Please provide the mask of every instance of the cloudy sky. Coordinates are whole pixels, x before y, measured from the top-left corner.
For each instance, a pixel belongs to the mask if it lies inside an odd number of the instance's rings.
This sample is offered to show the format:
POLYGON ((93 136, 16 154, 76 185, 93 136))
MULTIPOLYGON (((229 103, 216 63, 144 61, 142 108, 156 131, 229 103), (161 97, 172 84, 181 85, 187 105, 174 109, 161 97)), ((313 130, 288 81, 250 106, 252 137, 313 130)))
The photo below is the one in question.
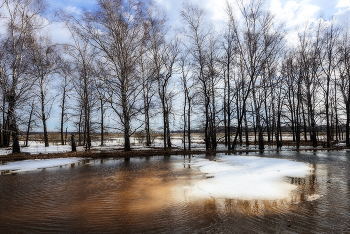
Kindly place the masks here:
MULTIPOLYGON (((340 24, 344 24, 350 21, 350 0, 265 0, 265 6, 276 16, 278 20, 285 22, 285 26, 290 32, 287 38, 290 43, 294 42, 297 35, 295 30, 298 25, 301 25, 307 21, 310 23, 317 20, 321 17, 325 20, 329 20, 331 17, 335 17, 340 24)), ((193 3, 197 4, 202 7, 217 30, 220 31, 221 27, 225 24, 226 17, 225 12, 226 0, 187 0, 193 3)), ((48 0, 51 10, 59 8, 65 9, 78 14, 85 9, 93 9, 96 4, 96 0, 48 0)), ((153 0, 166 11, 169 23, 173 28, 181 27, 181 22, 180 13, 183 0, 153 0)), ((63 28, 60 24, 57 23, 50 26, 53 40, 58 43, 64 43, 69 41, 70 37, 68 31, 63 28)), ((236 0, 229 0, 229 3, 235 7, 236 0)))
MULTIPOLYGON (((277 19, 284 22, 287 28, 290 32, 287 38, 289 42, 294 42, 293 38, 296 38, 295 30, 297 26, 302 24, 307 21, 310 23, 315 21, 320 18, 321 15, 324 20, 328 20, 332 17, 335 17, 340 24, 344 24, 350 21, 350 0, 265 0, 265 6, 269 8, 272 13, 276 15, 277 19)), ((224 9, 226 4, 226 0, 187 0, 193 3, 197 4, 203 8, 206 12, 207 18, 211 20, 216 29, 220 32, 220 28, 225 24, 225 13, 224 9)), ((50 10, 60 8, 68 10, 77 14, 85 9, 93 9, 96 4, 95 0, 48 0, 50 6, 50 10)), ((180 13, 183 0, 154 0, 159 5, 163 7, 167 13, 169 23, 173 28, 181 27, 181 22, 180 13)), ((59 23, 55 23, 50 26, 53 40, 58 43, 70 42, 69 32, 62 27, 59 23)), ((52 118, 49 121, 49 129, 54 130, 57 123, 58 119, 52 118)), ((236 1, 237 0, 228 0, 234 6, 236 1)))

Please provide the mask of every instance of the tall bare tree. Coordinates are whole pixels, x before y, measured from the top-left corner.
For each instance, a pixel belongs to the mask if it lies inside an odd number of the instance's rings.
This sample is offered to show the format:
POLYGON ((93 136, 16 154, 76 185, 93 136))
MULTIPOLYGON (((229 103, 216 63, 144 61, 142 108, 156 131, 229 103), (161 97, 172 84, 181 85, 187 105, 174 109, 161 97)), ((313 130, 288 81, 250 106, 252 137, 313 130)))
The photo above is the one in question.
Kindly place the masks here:
POLYGON ((131 150, 130 143, 130 137, 133 133, 131 126, 131 121, 140 113, 138 105, 138 100, 141 94, 138 88, 140 83, 138 74, 136 72, 136 67, 141 55, 140 48, 144 42, 146 35, 144 21, 144 14, 145 5, 141 1, 133 0, 126 1, 98 0, 98 6, 95 11, 86 11, 82 20, 79 24, 79 32, 88 42, 96 48, 100 59, 105 62, 109 74, 103 79, 109 90, 109 95, 107 99, 111 107, 119 117, 124 135, 124 149, 127 151, 131 150))
MULTIPOLYGON (((140 63, 139 67, 142 84, 143 107, 144 116, 145 120, 144 120, 146 139, 146 146, 150 146, 151 144, 151 137, 150 120, 151 116, 152 100, 153 100, 156 93, 156 90, 155 85, 156 87, 155 71, 152 60, 150 57, 153 57, 147 55, 142 51, 140 51, 141 54, 140 59, 140 63)), ((146 50, 147 52, 148 48, 147 47, 141 46, 140 50, 146 50)))
POLYGON ((59 71, 58 71, 61 78, 61 82, 59 85, 59 91, 61 94, 60 100, 61 102, 60 106, 59 106, 61 110, 60 119, 60 132, 61 144, 65 146, 66 142, 64 138, 64 126, 68 119, 68 115, 67 111, 69 108, 68 104, 68 100, 70 96, 70 92, 72 88, 69 81, 70 81, 70 76, 72 67, 66 62, 68 61, 61 61, 59 67, 59 71))
POLYGON ((234 149, 237 141, 237 137, 242 124, 242 120, 246 110, 246 101, 252 91, 256 118, 256 124, 259 131, 259 149, 264 150, 263 135, 264 125, 263 127, 260 105, 254 95, 256 95, 257 80, 261 77, 263 66, 280 48, 278 45, 280 44, 283 37, 283 25, 275 25, 275 20, 273 15, 267 11, 263 11, 263 2, 259 0, 252 0, 247 2, 241 1, 237 1, 243 20, 241 24, 235 16, 231 6, 228 3, 227 11, 232 29, 236 39, 237 51, 239 58, 239 62, 247 76, 248 80, 245 91, 242 98, 242 110, 238 119, 238 125, 235 138, 232 147, 234 149))
POLYGON ((222 61, 226 69, 225 70, 225 83, 224 106, 224 112, 225 140, 225 144, 230 151, 231 147, 231 88, 232 71, 235 65, 235 63, 236 47, 235 36, 232 29, 231 24, 230 26, 231 21, 228 21, 227 28, 223 35, 222 48, 223 46, 224 53, 222 61))
POLYGON ((82 26, 80 21, 71 14, 65 11, 61 11, 56 14, 59 19, 64 22, 65 26, 69 31, 74 43, 65 45, 65 53, 69 56, 72 66, 69 70, 70 81, 73 85, 77 95, 79 96, 80 104, 78 129, 79 133, 79 143, 84 145, 86 150, 90 150, 91 144, 91 116, 92 108, 95 102, 93 96, 96 89, 95 85, 96 73, 95 71, 97 50, 94 46, 90 44, 84 34, 82 34, 82 26), (83 143, 81 141, 81 129, 83 129, 83 143))
POLYGON ((339 46, 339 53, 340 53, 338 70, 339 72, 339 78, 338 84, 345 104, 346 126, 346 146, 350 147, 350 30, 349 26, 344 29, 344 30, 341 36, 341 42, 339 46))
POLYGON ((322 65, 322 69, 326 77, 326 84, 324 88, 325 98, 325 108, 326 120, 327 142, 327 146, 329 149, 332 138, 331 132, 330 111, 330 97, 332 78, 337 66, 339 61, 337 57, 338 51, 337 47, 340 32, 340 28, 337 27, 334 20, 332 20, 329 26, 324 29, 323 41, 324 45, 324 52, 321 54, 323 63, 322 65))
POLYGON ((185 3, 181 12, 182 19, 185 24, 184 35, 187 41, 185 45, 191 56, 191 59, 193 64, 194 72, 199 83, 199 91, 200 98, 204 108, 205 122, 204 124, 205 140, 206 149, 209 150, 211 146, 209 130, 210 116, 210 91, 206 73, 207 67, 207 48, 209 41, 209 37, 211 33, 210 29, 205 21, 205 15, 203 10, 199 7, 195 5, 189 3, 185 3))
POLYGON ((53 75, 57 67, 56 65, 59 57, 57 49, 58 47, 52 44, 49 36, 32 35, 28 40, 28 54, 30 75, 37 81, 36 83, 38 87, 40 104, 41 109, 40 116, 42 122, 44 135, 44 139, 45 147, 49 147, 49 143, 47 127, 47 120, 49 119, 52 106, 54 100, 56 95, 52 92, 50 92, 50 85, 52 89, 52 81, 53 75))
POLYGON ((179 65, 181 73, 181 81, 183 88, 184 97, 183 114, 184 123, 183 132, 183 147, 185 151, 186 149, 186 131, 187 133, 187 142, 188 150, 191 150, 191 116, 192 108, 195 92, 195 85, 193 80, 193 76, 191 76, 190 72, 192 68, 192 64, 190 62, 188 58, 188 51, 184 50, 183 50, 181 55, 179 59, 179 65))
POLYGON ((44 1, 40 0, 4 0, 3 8, 5 9, 6 13, 3 19, 7 30, 2 46, 4 52, 1 59, 0 77, 0 84, 5 97, 5 100, 8 104, 8 108, 7 113, 9 125, 9 131, 11 131, 12 139, 12 153, 20 153, 20 151, 16 111, 21 102, 24 100, 34 84, 34 80, 29 78, 26 74, 27 72, 27 60, 28 38, 43 27, 44 23, 43 19, 41 17, 44 13, 46 9, 46 5, 44 1))
POLYGON ((147 22, 146 20, 149 43, 149 50, 151 63, 151 71, 154 70, 154 78, 157 83, 158 87, 158 94, 161 102, 161 106, 163 118, 163 139, 164 149, 171 146, 170 136, 169 121, 169 117, 172 105, 171 101, 172 95, 171 91, 169 88, 173 71, 173 67, 176 60, 172 57, 167 57, 166 54, 171 53, 168 55, 172 56, 172 52, 173 48, 171 43, 166 42, 165 36, 166 36, 168 29, 165 23, 166 22, 165 13, 155 9, 153 5, 147 9, 147 22))

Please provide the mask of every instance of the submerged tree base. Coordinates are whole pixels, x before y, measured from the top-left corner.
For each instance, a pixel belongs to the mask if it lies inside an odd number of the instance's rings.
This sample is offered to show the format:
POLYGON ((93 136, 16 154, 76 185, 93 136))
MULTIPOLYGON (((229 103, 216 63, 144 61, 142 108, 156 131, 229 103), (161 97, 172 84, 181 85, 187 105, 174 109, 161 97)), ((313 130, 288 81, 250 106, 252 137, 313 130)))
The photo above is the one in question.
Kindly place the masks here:
MULTIPOLYGON (((57 153, 37 154, 23 153, 4 155, 0 155, 0 162, 19 161, 19 160, 38 159, 65 158, 71 157, 90 158, 119 158, 142 157, 159 156, 182 155, 190 155, 201 154, 214 155, 220 153, 224 153, 228 155, 233 154, 239 154, 253 152, 262 152, 258 149, 258 145, 255 144, 256 148, 243 148, 232 150, 204 150, 198 149, 186 150, 175 148, 164 149, 161 147, 153 147, 152 149, 144 150, 137 150, 125 151, 121 148, 107 151, 101 150, 95 150, 93 149, 87 152, 73 152, 57 153)), ((297 151, 307 151, 338 150, 342 150, 347 149, 350 147, 342 146, 334 146, 330 148, 311 148, 311 147, 299 149, 293 148, 288 147, 295 147, 295 142, 289 141, 285 141, 283 147, 278 149, 272 146, 277 146, 276 144, 266 142, 266 146, 267 145, 271 146, 267 151, 276 150, 282 151, 287 148, 288 150, 297 151)), ((310 146, 309 142, 301 142, 301 146, 310 146)))

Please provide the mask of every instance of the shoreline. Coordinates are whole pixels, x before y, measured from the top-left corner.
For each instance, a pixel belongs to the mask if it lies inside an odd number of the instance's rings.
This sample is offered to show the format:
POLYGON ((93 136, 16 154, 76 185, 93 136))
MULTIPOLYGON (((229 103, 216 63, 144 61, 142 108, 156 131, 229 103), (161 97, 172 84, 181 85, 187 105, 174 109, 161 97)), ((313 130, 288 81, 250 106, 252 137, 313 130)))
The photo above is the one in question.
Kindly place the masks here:
MULTIPOLYGON (((260 149, 250 149, 228 150, 188 150, 184 150, 176 148, 163 150, 163 148, 154 148, 147 150, 135 150, 127 151, 117 150, 111 151, 95 150, 75 152, 49 153, 44 154, 42 153, 34 154, 26 153, 14 154, 0 155, 0 162, 5 163, 3 162, 19 161, 23 160, 40 159, 66 158, 70 157, 89 158, 97 159, 98 158, 122 158, 141 157, 160 156, 183 155, 185 156, 188 155, 205 154, 212 155, 220 153, 231 154, 243 153, 260 152, 260 149)), ((292 151, 336 151, 348 149, 348 147, 344 146, 335 146, 337 147, 325 148, 313 148, 295 149, 297 148, 289 149, 287 147, 287 150, 292 151)), ((272 148, 261 151, 277 151, 277 148, 270 149, 272 148)), ((286 146, 284 146, 278 151, 284 151, 286 150, 286 146)))

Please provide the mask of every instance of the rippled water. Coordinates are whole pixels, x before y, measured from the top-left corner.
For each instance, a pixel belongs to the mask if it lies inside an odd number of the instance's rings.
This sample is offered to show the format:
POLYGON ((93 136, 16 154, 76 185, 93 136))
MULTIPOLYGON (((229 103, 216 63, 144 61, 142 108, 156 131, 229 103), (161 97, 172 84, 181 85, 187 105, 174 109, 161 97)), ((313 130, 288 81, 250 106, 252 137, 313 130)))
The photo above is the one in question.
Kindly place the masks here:
MULTIPOLYGON (((196 180, 204 178, 197 168, 188 163, 195 159, 181 156, 120 159, 89 160, 66 166, 0 176, 0 233, 22 233, 45 232, 74 233, 350 233, 350 152, 296 152, 286 151, 284 152, 249 153, 249 155, 265 157, 284 158, 309 163, 314 169, 314 173, 304 178, 286 178, 287 182, 299 186, 290 198, 282 200, 250 200, 203 198, 188 197, 183 187, 190 186, 196 180)), ((197 158, 218 159, 221 155, 213 156, 198 155, 197 158)))

